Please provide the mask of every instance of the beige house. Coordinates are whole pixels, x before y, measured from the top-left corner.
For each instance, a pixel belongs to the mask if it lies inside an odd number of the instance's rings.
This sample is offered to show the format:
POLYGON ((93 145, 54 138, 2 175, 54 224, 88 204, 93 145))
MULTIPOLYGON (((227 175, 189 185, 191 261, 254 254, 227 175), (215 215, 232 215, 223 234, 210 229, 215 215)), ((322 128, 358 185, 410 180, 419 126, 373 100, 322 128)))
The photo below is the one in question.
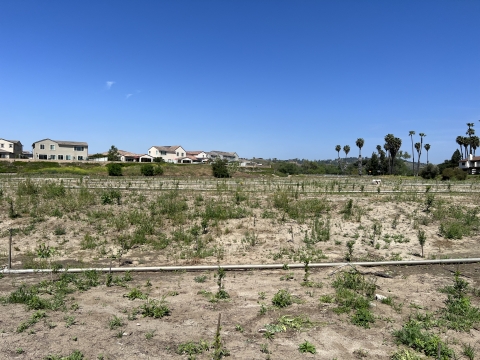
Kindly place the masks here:
POLYGON ((165 162, 174 163, 179 163, 179 160, 185 157, 187 152, 180 146, 152 146, 148 151, 148 155, 149 155, 155 158, 162 157, 165 162))
POLYGON ((88 144, 85 142, 63 141, 47 139, 43 139, 32 144, 33 152, 33 160, 53 160, 78 161, 87 160, 88 156, 88 144))
POLYGON ((235 161, 238 162, 239 158, 238 154, 235 152, 214 151, 213 151, 211 151, 207 153, 208 158, 212 160, 213 161, 217 159, 218 158, 222 160, 226 160, 229 162, 235 161))
MULTIPOLYGON (((138 154, 122 150, 117 150, 119 157, 119 161, 126 162, 151 162, 153 161, 153 157, 149 155, 145 154, 138 154)), ((105 153, 100 153, 105 156, 103 157, 99 157, 91 158, 91 160, 96 161, 108 161, 108 152, 103 152, 105 153)))
POLYGON ((0 138, 0 158, 12 159, 15 158, 21 158, 23 153, 23 146, 20 141, 16 140, 8 140, 0 138))

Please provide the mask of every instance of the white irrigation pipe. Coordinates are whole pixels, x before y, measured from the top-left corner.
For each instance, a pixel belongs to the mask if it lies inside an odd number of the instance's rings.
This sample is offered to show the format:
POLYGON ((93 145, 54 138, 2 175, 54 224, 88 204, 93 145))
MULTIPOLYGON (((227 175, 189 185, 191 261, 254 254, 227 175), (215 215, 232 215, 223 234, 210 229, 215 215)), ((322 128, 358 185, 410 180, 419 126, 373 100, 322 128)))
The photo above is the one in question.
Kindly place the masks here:
MULTIPOLYGON (((218 265, 181 266, 138 267, 106 268, 73 268, 54 270, 60 272, 79 273, 88 270, 93 270, 101 272, 124 272, 128 271, 135 272, 188 271, 197 271, 216 270, 220 267, 226 270, 257 270, 280 269, 285 268, 285 264, 257 264, 235 265, 223 265, 218 265)), ((310 268, 336 267, 350 265, 370 267, 377 266, 390 266, 403 265, 407 266, 422 265, 447 264, 476 263, 480 263, 480 258, 465 258, 461 259, 422 260, 394 261, 365 262, 317 263, 308 264, 310 268)), ((0 273, 8 274, 50 273, 55 271, 51 269, 10 269, 4 268, 0 273)), ((304 268, 305 264, 287 264, 289 269, 300 268, 304 268)))

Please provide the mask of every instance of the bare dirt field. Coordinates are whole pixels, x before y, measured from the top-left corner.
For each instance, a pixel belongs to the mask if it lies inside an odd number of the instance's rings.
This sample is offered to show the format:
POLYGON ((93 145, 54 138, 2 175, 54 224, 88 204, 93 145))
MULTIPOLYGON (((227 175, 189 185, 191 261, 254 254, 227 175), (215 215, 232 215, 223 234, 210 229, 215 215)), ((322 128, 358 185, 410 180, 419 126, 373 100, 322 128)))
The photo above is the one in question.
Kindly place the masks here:
POLYGON ((478 264, 374 267, 347 266, 317 269, 308 266, 314 263, 394 260, 443 259, 480 257, 478 246, 480 222, 478 205, 480 188, 476 182, 445 183, 389 178, 382 179, 382 185, 373 185, 370 178, 320 177, 210 179, 124 178, 22 178, 6 177, 1 179, 0 242, 0 263, 6 267, 8 260, 8 241, 12 234, 12 269, 53 269, 55 273, 5 274, 0 279, 0 296, 3 304, 0 316, 0 359, 133 359, 207 359, 228 356, 233 359, 362 359, 400 359, 435 358, 439 349, 442 359, 473 359, 478 350, 480 314, 478 264), (63 273, 61 269, 102 267, 125 268, 176 265, 214 265, 220 267, 227 264, 285 264, 284 269, 262 270, 190 272, 115 272, 110 276, 103 272, 63 273), (306 269, 290 269, 288 264, 306 264, 306 269), (221 317, 221 331, 216 335, 219 313, 221 317))

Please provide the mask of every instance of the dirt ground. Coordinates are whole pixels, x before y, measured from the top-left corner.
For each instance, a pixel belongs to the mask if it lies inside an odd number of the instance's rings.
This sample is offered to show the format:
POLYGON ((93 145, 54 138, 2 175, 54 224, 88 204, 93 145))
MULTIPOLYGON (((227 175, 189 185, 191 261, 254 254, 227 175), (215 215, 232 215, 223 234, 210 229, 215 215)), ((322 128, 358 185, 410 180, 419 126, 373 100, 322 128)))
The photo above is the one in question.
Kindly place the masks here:
MULTIPOLYGON (((333 304, 319 303, 319 296, 333 293, 331 286, 333 269, 312 270, 311 280, 322 283, 324 287, 310 289, 300 286, 303 270, 294 270, 292 280, 280 280, 290 270, 226 272, 225 287, 230 296, 229 300, 212 303, 199 292, 203 290, 215 292, 217 287, 214 272, 134 273, 128 288, 99 286, 83 292, 77 292, 68 299, 69 311, 49 312, 46 318, 31 327, 30 332, 17 333, 15 329, 32 314, 22 305, 11 304, 3 306, 0 319, 0 357, 4 359, 38 359, 54 354, 66 356, 76 349, 80 350, 87 359, 96 359, 101 354, 106 359, 176 359, 188 357, 174 352, 180 343, 203 340, 213 342, 219 313, 221 313, 221 338, 232 359, 266 359, 266 354, 261 352, 262 344, 267 344, 272 359, 356 359, 363 353, 370 359, 387 359, 397 347, 391 334, 416 311, 434 311, 441 307, 446 296, 438 292, 439 287, 452 284, 453 273, 458 267, 452 265, 376 268, 357 268, 364 273, 389 273, 391 278, 376 277, 377 294, 393 296, 396 302, 404 305, 400 313, 389 306, 377 301, 372 304, 377 321, 370 329, 360 328, 348 322, 346 316, 332 313, 333 304), (140 315, 128 321, 127 314, 144 300, 137 299, 132 301, 123 296, 132 288, 139 288, 152 298, 159 299, 165 296, 172 315, 159 319, 145 318, 140 315), (284 315, 296 316, 305 315, 315 324, 312 328, 278 333, 269 341, 258 331, 284 315), (260 303, 270 304, 273 296, 280 289, 287 289, 302 301, 283 309, 270 309, 263 315, 259 314, 260 303), (315 345, 317 354, 301 354, 297 347, 306 340, 315 345), (113 316, 120 317, 125 325, 116 330, 110 330, 108 325, 113 316), (196 283, 193 278, 206 275, 206 283, 196 283), (68 328, 66 318, 74 316, 75 320, 68 328), (152 338, 146 339, 146 333, 154 333, 152 338), (79 307, 71 309, 74 302, 79 307), (145 286, 148 280, 152 286, 145 286), (265 299, 260 299, 263 291, 265 299)), ((50 278, 51 275, 37 274, 26 276, 7 275, 0 282, 0 294, 5 295, 21 283, 33 283, 50 278)), ((476 328, 467 333, 458 333, 450 330, 440 335, 453 347, 460 348, 460 344, 466 342, 478 347, 480 328, 476 328)), ((467 280, 475 287, 480 286, 479 265, 459 266, 467 280)), ((197 355, 197 359, 211 359, 212 351, 197 355)))
MULTIPOLYGON (((55 263, 67 267, 124 267, 180 265, 279 264, 302 263, 301 255, 309 254, 311 262, 344 262, 348 251, 347 242, 353 241, 352 261, 396 260, 420 260, 422 250, 417 238, 419 230, 424 230, 427 239, 423 251, 427 259, 480 257, 479 231, 475 224, 461 239, 449 239, 439 230, 448 220, 438 220, 441 207, 447 215, 457 207, 472 215, 472 224, 477 220, 478 196, 437 191, 432 209, 426 208, 427 195, 424 189, 417 193, 401 191, 390 193, 399 184, 383 185, 382 191, 359 192, 329 191, 318 191, 319 184, 307 185, 305 191, 295 194, 300 182, 264 184, 262 188, 249 188, 248 180, 236 181, 225 189, 213 188, 207 192, 200 191, 212 184, 193 181, 175 195, 175 201, 184 201, 183 210, 172 215, 153 213, 151 204, 159 204, 158 195, 166 192, 166 181, 162 190, 121 188, 122 204, 101 204, 106 189, 90 189, 92 201, 81 208, 74 188, 60 198, 34 197, 15 195, 15 187, 4 187, 4 200, 9 196, 15 199, 21 216, 8 216, 6 200, 0 215, 0 261, 4 267, 7 261, 9 229, 17 229, 13 237, 13 269, 50 267, 55 263), (327 205, 328 209, 302 216, 280 208, 275 198, 284 191, 289 204, 308 204, 311 199, 327 205), (206 231, 193 235, 207 212, 209 201, 232 210, 242 210, 241 216, 210 220, 206 231), (147 217, 156 224, 144 237, 145 242, 126 247, 118 240, 122 238, 134 239, 136 233, 145 223, 134 219, 147 217), (328 222, 329 239, 311 241, 317 219, 328 222), (41 245, 53 251, 41 257, 41 245), (203 244, 206 256, 200 255, 199 244, 203 244), (350 200, 351 214, 344 214, 350 200), (125 219, 126 225, 121 224, 115 219, 125 219), (175 240, 180 231, 183 240, 175 240)), ((402 346, 395 343, 392 332, 399 329, 415 312, 436 312, 443 307, 447 295, 438 290, 453 283, 453 272, 459 269, 473 290, 480 287, 479 264, 462 265, 400 266, 356 269, 376 284, 376 294, 392 297, 396 307, 375 300, 370 304, 376 321, 369 329, 351 324, 349 314, 338 314, 333 311, 337 304, 319 301, 321 296, 336 294, 332 284, 337 274, 351 267, 312 269, 310 279, 318 286, 310 287, 301 286, 304 269, 227 271, 224 285, 230 299, 211 301, 211 295, 217 291, 216 272, 132 272, 133 279, 121 285, 106 286, 106 274, 101 274, 99 284, 84 291, 77 290, 66 297, 66 311, 46 311, 45 317, 21 332, 17 328, 35 313, 23 304, 3 303, 0 315, 0 359, 40 359, 53 355, 66 357, 77 349, 88 359, 187 359, 189 355, 176 353, 180 344, 203 340, 213 344, 219 314, 221 314, 221 340, 231 359, 387 359, 402 346), (151 299, 165 300, 171 315, 156 319, 134 313, 146 299, 129 300, 125 295, 135 288, 151 299), (283 317, 308 317, 312 326, 276 333, 272 339, 265 338, 265 325, 277 323, 283 317), (272 307, 272 298, 281 289, 288 290, 298 301, 285 308, 272 307), (316 347, 316 354, 300 353, 299 345, 307 340, 316 347), (109 325, 115 316, 123 325, 110 329, 109 325), (204 275, 204 282, 195 281, 204 275)), ((0 296, 4 299, 23 284, 36 284, 57 279, 59 274, 4 275, 0 280, 0 296)), ((467 333, 443 329, 433 329, 461 357, 463 344, 471 344, 479 352, 480 328, 475 327, 467 333)), ((212 359, 211 350, 195 355, 197 359, 212 359)), ((479 306, 479 298, 472 296, 472 305, 479 306)))

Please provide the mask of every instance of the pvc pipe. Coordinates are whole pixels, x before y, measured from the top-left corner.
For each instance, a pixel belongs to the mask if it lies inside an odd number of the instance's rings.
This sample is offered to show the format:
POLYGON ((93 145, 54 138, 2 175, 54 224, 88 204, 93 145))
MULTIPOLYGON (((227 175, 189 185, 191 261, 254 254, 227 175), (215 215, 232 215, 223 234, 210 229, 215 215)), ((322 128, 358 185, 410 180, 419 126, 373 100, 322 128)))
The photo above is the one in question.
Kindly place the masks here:
MULTIPOLYGON (((93 270, 101 272, 124 272, 128 271, 135 272, 188 271, 197 271, 216 270, 220 267, 226 270, 252 270, 283 269, 286 264, 255 264, 243 265, 210 265, 188 266, 171 266, 149 267, 96 268, 72 268, 55 270, 59 272, 80 273, 89 270, 93 270)), ((402 265, 409 266, 422 265, 445 264, 476 263, 480 263, 480 258, 465 258, 461 259, 417 260, 394 261, 362 262, 319 263, 308 264, 310 268, 336 267, 350 265, 369 267, 380 266, 389 266, 402 265)), ((51 269, 8 269, 4 268, 0 273, 7 274, 20 274, 43 273, 50 273, 55 271, 51 269)), ((295 263, 297 264, 287 264, 289 269, 305 268, 304 264, 295 263)))

